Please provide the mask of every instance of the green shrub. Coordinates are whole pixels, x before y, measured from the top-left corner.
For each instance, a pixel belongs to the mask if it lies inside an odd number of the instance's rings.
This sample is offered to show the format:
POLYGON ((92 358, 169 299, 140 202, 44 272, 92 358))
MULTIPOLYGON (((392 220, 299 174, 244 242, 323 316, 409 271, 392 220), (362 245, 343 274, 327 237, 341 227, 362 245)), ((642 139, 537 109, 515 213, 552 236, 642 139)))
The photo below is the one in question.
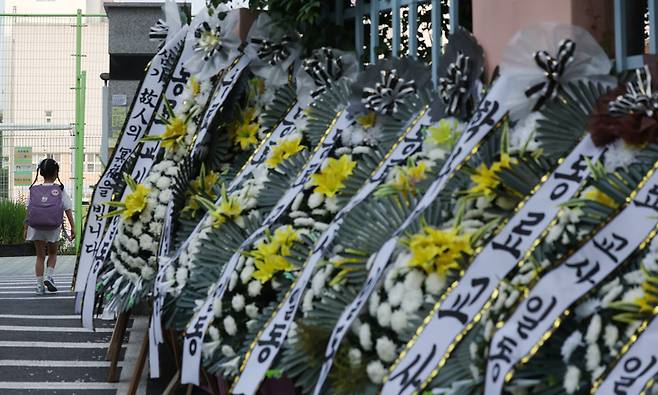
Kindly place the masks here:
POLYGON ((18 244, 24 242, 24 223, 27 213, 26 207, 23 203, 10 201, 11 200, 0 200, 0 245, 5 244, 18 244))

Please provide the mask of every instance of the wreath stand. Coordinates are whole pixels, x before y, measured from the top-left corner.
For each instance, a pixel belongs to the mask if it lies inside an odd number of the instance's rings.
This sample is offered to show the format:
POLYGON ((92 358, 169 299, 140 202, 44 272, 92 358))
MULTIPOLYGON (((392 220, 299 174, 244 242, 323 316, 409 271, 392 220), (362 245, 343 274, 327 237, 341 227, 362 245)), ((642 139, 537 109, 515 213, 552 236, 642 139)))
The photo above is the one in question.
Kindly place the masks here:
MULTIPOLYGON (((112 336, 106 354, 106 360, 110 362, 110 365, 107 376, 107 382, 115 383, 119 381, 118 369, 118 365, 120 357, 120 352, 122 347, 131 313, 132 312, 124 312, 119 314, 113 330, 112 336)), ((163 395, 174 395, 180 386, 181 369, 180 348, 176 333, 172 330, 164 330, 165 342, 172 352, 174 357, 176 372, 173 376, 164 390, 163 395)), ((134 366, 128 391, 128 395, 132 395, 136 394, 148 355, 149 347, 149 334, 147 330, 141 343, 139 352, 134 366)), ((212 395, 220 395, 221 393, 217 383, 202 367, 201 372, 202 380, 209 390, 212 395)), ((189 384, 186 389, 186 394, 192 394, 195 385, 189 384)))

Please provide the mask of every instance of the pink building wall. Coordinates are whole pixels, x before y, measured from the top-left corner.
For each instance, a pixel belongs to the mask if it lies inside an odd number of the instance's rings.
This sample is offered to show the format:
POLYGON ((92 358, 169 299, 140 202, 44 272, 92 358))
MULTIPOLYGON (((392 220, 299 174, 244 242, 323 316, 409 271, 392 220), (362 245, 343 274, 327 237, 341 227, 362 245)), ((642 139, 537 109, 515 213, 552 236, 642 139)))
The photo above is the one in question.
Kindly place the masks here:
POLYGON ((473 32, 485 51, 487 71, 489 75, 500 60, 503 48, 511 37, 520 29, 526 26, 546 21, 569 23, 581 26, 589 30, 608 52, 613 57, 614 39, 614 25, 613 0, 473 0, 473 32))

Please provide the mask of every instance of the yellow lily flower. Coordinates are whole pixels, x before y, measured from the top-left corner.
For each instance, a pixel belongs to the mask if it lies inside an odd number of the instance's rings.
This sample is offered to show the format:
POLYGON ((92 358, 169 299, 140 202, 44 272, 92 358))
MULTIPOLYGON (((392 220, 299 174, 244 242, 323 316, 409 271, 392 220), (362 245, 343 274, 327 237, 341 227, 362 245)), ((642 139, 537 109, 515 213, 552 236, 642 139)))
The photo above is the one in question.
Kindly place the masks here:
POLYGON ((139 183, 134 190, 130 194, 126 196, 125 203, 125 209, 122 213, 123 219, 128 219, 132 218, 135 214, 139 214, 146 208, 148 195, 150 193, 150 189, 139 183))
POLYGON ((173 117, 166 121, 165 130, 161 138, 162 142, 161 144, 165 149, 169 149, 173 148, 179 144, 184 138, 187 132, 187 119, 179 117, 173 117))
POLYGON ((495 197, 495 188, 500 184, 500 180, 497 174, 502 170, 511 168, 511 165, 517 163, 516 159, 510 157, 509 153, 502 153, 500 160, 495 162, 489 167, 485 163, 481 163, 476 169, 474 174, 470 177, 474 185, 467 192, 472 195, 482 195, 490 198, 495 197))
POLYGON ((420 232, 411 236, 406 242, 411 253, 411 258, 408 263, 409 266, 422 268, 426 273, 435 273, 444 278, 450 270, 459 270, 459 266, 458 259, 464 254, 471 255, 473 251, 470 241, 470 235, 460 235, 458 229, 441 230, 428 226, 424 226, 420 232))
POLYGON ((312 183, 315 187, 314 192, 320 193, 328 197, 332 197, 346 186, 343 183, 353 172, 356 162, 351 159, 348 155, 342 155, 339 159, 329 158, 327 162, 320 172, 312 175, 312 183))
POLYGON ((596 188, 592 188, 584 194, 584 198, 593 201, 600 203, 611 208, 616 208, 618 205, 611 197, 596 188))
POLYGON ((303 150, 306 146, 301 145, 301 137, 291 139, 287 139, 280 142, 273 148, 270 156, 266 162, 266 166, 273 169, 280 165, 282 162, 295 154, 303 150))

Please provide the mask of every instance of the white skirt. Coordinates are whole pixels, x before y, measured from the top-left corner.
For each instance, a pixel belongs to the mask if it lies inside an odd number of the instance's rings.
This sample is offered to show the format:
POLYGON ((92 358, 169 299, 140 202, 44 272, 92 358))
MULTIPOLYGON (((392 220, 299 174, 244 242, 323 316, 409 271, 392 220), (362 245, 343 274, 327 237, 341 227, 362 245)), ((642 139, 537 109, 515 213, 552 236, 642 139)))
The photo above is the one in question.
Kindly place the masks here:
POLYGON ((35 229, 28 225, 26 241, 42 241, 54 243, 60 241, 60 237, 62 230, 61 226, 55 229, 51 230, 41 230, 35 229))

